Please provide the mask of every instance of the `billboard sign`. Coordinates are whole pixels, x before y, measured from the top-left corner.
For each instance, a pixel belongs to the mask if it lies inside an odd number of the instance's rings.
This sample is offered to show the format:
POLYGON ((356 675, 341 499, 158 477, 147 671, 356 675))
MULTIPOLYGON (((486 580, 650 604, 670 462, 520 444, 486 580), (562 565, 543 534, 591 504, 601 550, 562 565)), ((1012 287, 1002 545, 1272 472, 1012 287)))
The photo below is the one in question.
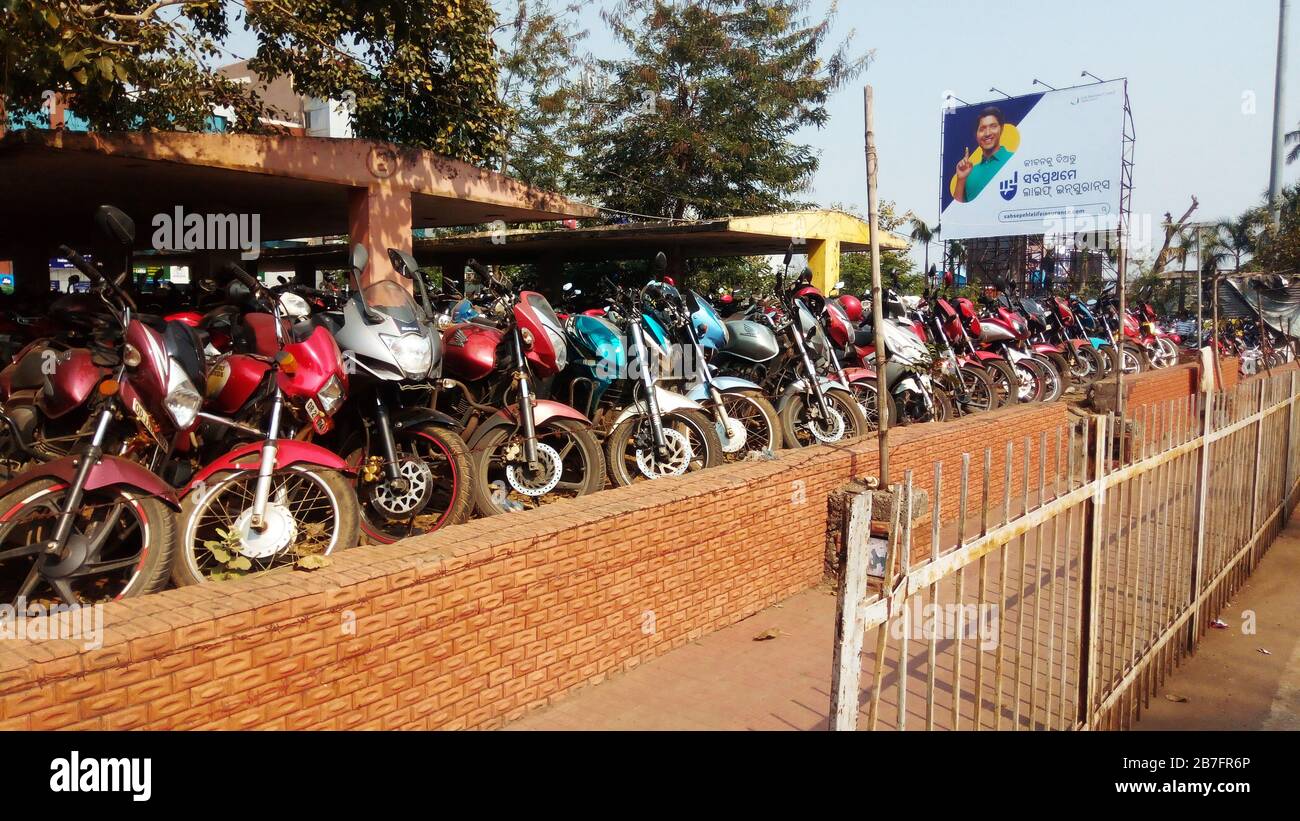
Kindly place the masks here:
POLYGON ((1112 230, 1118 225, 1121 190, 1125 81, 1119 80, 948 109, 944 112, 940 217, 943 239, 1071 233, 1112 230))

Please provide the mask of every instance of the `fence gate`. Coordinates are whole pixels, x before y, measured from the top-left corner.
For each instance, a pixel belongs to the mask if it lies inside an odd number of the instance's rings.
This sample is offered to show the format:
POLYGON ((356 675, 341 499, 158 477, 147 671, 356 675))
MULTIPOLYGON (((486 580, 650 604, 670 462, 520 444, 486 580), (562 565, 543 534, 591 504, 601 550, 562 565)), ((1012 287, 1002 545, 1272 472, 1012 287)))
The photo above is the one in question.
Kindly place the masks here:
POLYGON ((1211 621, 1254 569, 1296 505, 1300 450, 1297 371, 1244 382, 1234 390, 1135 409, 1122 426, 1113 416, 1092 417, 1038 438, 960 457, 960 466, 938 464, 924 483, 933 501, 928 527, 912 528, 911 506, 917 478, 909 472, 894 491, 889 511, 873 511, 870 493, 853 496, 845 506, 830 725, 835 729, 1032 729, 1119 729, 1131 727, 1165 678, 1196 646, 1211 621), (890 521, 884 561, 871 566, 871 519, 890 521))

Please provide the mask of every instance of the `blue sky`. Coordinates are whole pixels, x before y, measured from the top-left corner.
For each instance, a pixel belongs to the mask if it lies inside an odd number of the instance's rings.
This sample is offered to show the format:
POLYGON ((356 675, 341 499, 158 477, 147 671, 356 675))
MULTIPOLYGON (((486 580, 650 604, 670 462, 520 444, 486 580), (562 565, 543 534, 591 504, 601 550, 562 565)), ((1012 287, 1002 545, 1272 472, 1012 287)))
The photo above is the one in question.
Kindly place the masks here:
MULTIPOLYGON (((876 50, 876 59, 861 81, 839 91, 829 103, 829 125, 800 135, 822 153, 822 163, 809 197, 822 204, 841 202, 866 210, 861 83, 874 85, 882 196, 934 223, 937 213, 940 109, 946 89, 971 103, 999 97, 990 87, 1015 95, 1043 89, 1030 85, 1035 76, 1057 88, 1077 84, 1084 68, 1103 78, 1128 77, 1137 135, 1133 211, 1158 223, 1165 210, 1180 216, 1194 193, 1201 203, 1196 219, 1212 220, 1231 216, 1258 202, 1267 186, 1278 0, 1090 0, 1080 4, 1040 0, 894 0, 841 1, 835 23, 835 41, 853 32, 857 50, 876 50)), ((1300 126, 1300 9, 1293 0, 1290 24, 1290 87, 1284 110, 1288 131, 1300 126)), ((616 56, 617 49, 599 17, 600 3, 588 3, 580 21, 591 32, 583 47, 601 56, 616 56)), ((230 47, 243 56, 252 50, 251 37, 237 36, 230 47)), ((1300 180, 1300 161, 1286 169, 1286 182, 1300 180)), ((828 0, 813 0, 812 14, 830 8, 828 0)))

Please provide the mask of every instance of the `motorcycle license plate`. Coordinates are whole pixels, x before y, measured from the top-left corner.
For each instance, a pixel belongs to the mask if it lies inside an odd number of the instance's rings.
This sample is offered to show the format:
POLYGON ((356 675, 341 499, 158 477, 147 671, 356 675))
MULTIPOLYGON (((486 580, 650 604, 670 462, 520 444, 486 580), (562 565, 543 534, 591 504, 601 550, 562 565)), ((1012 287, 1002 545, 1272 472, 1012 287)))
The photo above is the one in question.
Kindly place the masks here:
POLYGON ((314 428, 318 433, 323 434, 329 431, 331 424, 330 418, 319 406, 313 398, 308 398, 305 404, 308 414, 314 428))

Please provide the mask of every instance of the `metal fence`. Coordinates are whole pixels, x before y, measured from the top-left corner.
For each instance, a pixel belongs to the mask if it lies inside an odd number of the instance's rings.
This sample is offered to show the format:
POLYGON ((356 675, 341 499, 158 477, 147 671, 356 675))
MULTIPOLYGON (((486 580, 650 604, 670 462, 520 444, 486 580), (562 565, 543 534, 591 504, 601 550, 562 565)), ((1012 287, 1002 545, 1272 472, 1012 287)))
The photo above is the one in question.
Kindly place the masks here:
POLYGON ((1296 371, 1245 382, 1233 391, 1139 408, 1121 426, 1113 416, 1083 418, 1055 436, 986 451, 975 458, 978 490, 971 492, 972 454, 961 454, 959 465, 936 464, 927 508, 956 514, 929 516, 929 554, 918 558, 911 505, 920 503, 910 471, 893 491, 888 511, 872 511, 872 493, 854 495, 845 506, 841 543, 846 546, 840 583, 830 725, 839 729, 1013 729, 1117 729, 1130 727, 1169 674, 1191 653, 1212 620, 1255 567, 1296 504, 1300 449, 1296 371), (887 538, 871 539, 872 518, 889 521, 887 538), (869 574, 872 548, 885 553, 882 573, 869 574))

